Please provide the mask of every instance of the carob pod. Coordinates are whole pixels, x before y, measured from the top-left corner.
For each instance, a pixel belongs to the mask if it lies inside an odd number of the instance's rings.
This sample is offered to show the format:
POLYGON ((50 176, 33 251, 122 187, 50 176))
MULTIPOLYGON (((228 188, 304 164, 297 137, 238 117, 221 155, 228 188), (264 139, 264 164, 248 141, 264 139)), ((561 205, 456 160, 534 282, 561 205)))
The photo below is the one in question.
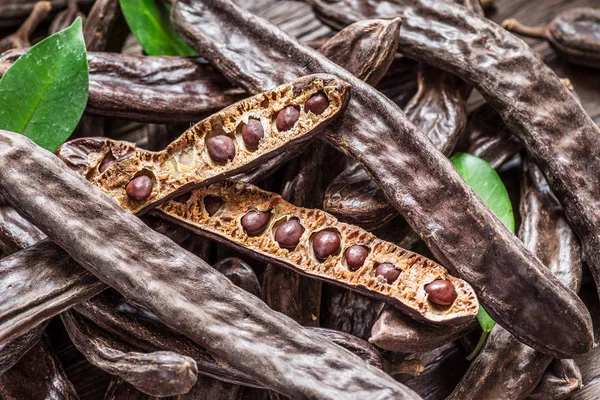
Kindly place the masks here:
POLYGON ((477 329, 478 325, 477 322, 473 322, 465 324, 447 327, 430 327, 414 321, 390 307, 386 307, 382 312, 373 326, 371 332, 370 342, 384 349, 399 352, 420 352, 431 351, 455 340, 477 329))
POLYGON ((600 68, 600 9, 594 8, 572 8, 557 15, 548 25, 531 27, 523 25, 513 18, 503 21, 501 26, 509 31, 518 34, 529 37, 546 39, 556 50, 572 63, 590 67, 600 68))
POLYGON ((31 47, 30 37, 38 26, 49 14, 52 9, 52 4, 48 1, 40 1, 35 4, 29 16, 16 32, 0 40, 0 53, 13 49, 21 49, 31 47))
POLYGON ((581 373, 574 360, 568 359, 554 359, 544 374, 540 383, 535 389, 527 398, 529 400, 560 400, 567 399, 582 387, 582 378, 581 373))
MULTIPOLYGON (((41 323, 69 308, 96 295, 105 289, 106 285, 80 266, 48 239, 0 260, 0 291, 2 300, 0 304, 0 343, 4 343, 26 333, 41 323)), ((189 235, 185 229, 175 229, 161 220, 146 217, 146 221, 152 228, 178 242, 180 242, 189 235)))
POLYGON ((86 22, 83 28, 83 33, 86 46, 88 52, 93 51, 102 51, 106 50, 109 41, 110 35, 121 14, 118 0, 96 0, 88 14, 86 22))
MULTIPOLYGON (((325 138, 361 163, 381 187, 391 203, 402 213, 413 229, 423 237, 437 259, 473 284, 493 318, 506 326, 520 339, 552 355, 567 357, 586 352, 593 346, 589 314, 579 299, 553 276, 549 275, 539 260, 512 234, 463 181, 449 161, 409 122, 396 105, 370 87, 315 52, 299 44, 269 23, 256 17, 225 0, 208 0, 200 3, 189 0, 176 0, 170 17, 176 29, 229 79, 254 93, 311 71, 330 71, 351 83, 353 96, 342 120, 326 133, 325 138), (240 42, 248 43, 247 52, 243 58, 230 46, 240 42), (529 318, 527 313, 534 306, 536 310, 537 319, 529 318), (566 312, 571 317, 558 321, 555 316, 566 312), (225 43, 221 39, 225 31, 230 40, 225 43), (464 235, 464 229, 469 229, 470 235, 464 235)), ((429 15, 458 13, 459 20, 452 26, 465 26, 464 21, 487 28, 491 23, 458 7, 422 0, 432 7, 425 7, 429 15)), ((589 119, 579 105, 568 104, 565 110, 576 112, 584 121, 589 119)), ((564 86, 557 79, 558 92, 564 94, 564 86)), ((460 56, 454 54, 448 64, 453 65, 460 56)), ((430 26, 429 22, 420 20, 418 26, 430 26)), ((429 38, 423 41, 428 49, 430 41, 440 44, 429 38)), ((525 124, 540 118, 528 118, 525 124)), ((399 37, 402 43, 404 26, 399 37)), ((555 113, 563 115, 562 108, 555 113)), ((532 105, 523 104, 525 110, 532 105)), ((474 46, 480 48, 482 41, 474 46)))
POLYGON ((12 167, 0 169, 0 193, 23 214, 37 222, 39 228, 59 243, 80 263, 132 301, 145 307, 168 325, 178 330, 242 371, 247 373, 271 389, 290 397, 355 398, 393 397, 400 399, 418 399, 418 395, 396 382, 383 372, 367 364, 354 354, 301 327, 288 317, 272 311, 260 300, 238 288, 201 260, 182 249, 173 242, 148 228, 136 217, 122 208, 111 198, 83 180, 52 154, 40 148, 22 135, 0 131, 0 164, 12 167))
POLYGON ((261 288, 255 273, 249 265, 241 259, 232 257, 218 261, 213 267, 228 278, 229 278, 232 283, 250 293, 260 298, 261 288))
MULTIPOLYGON (((349 97, 349 85, 331 75, 311 75, 281 86, 277 88, 241 101, 198 123, 184 133, 161 152, 152 152, 138 149, 132 152, 132 145, 115 144, 109 140, 94 153, 88 155, 90 164, 84 174, 92 183, 112 196, 126 210, 136 213, 143 212, 170 198, 186 192, 194 188, 248 169, 284 150, 297 146, 319 132, 345 108, 349 97), (313 95, 326 95, 329 105, 324 112, 318 115, 308 111, 305 104, 313 95), (244 137, 244 131, 252 119, 260 122, 251 135, 261 135, 259 147, 255 149, 248 146, 248 139, 244 137), (129 152, 127 158, 115 159, 129 152)), ((57 152, 72 145, 66 142, 57 152)))
MULTIPOLYGON (((532 162, 525 160, 523 167, 523 176, 521 190, 520 212, 522 220, 518 235, 525 245, 541 258, 551 272, 577 293, 581 285, 582 268, 580 243, 566 220, 562 207, 551 191, 540 170, 532 162)), ((489 335, 485 344, 452 394, 449 399, 475 399, 486 398, 509 399, 524 398, 531 393, 552 361, 551 357, 541 353, 522 343, 499 325, 496 325, 489 335)), ((555 317, 561 319, 565 316, 558 313, 555 317)))
POLYGON ((60 31, 70 26, 74 22, 77 17, 81 17, 85 22, 85 15, 79 11, 77 0, 67 0, 67 8, 56 15, 53 20, 48 29, 48 34, 51 35, 60 31))
MULTIPOLYGON (((17 1, 2 1, 0 4, 0 29, 8 28, 20 25, 31 13, 38 2, 38 0, 19 0, 17 1)), ((53 12, 64 9, 68 6, 68 0, 51 0, 53 12)), ((78 4, 82 7, 86 7, 92 4, 95 0, 78 0, 78 4)))
POLYGON ((20 360, 11 369, 0 375, 0 398, 6 399, 65 400, 78 400, 79 397, 60 364, 53 354, 47 339, 44 337, 39 344, 28 351, 24 351, 20 360))
POLYGON ((0 205, 0 248, 7 256, 24 248, 33 245, 47 236, 19 214, 9 205, 0 205))
MULTIPOLYGON (((123 118, 146 122, 155 122, 159 123, 196 121, 205 117, 208 113, 217 111, 246 97, 246 93, 239 89, 233 87, 221 75, 199 58, 137 56, 111 53, 89 52, 88 59, 90 79, 89 96, 86 113, 92 115, 123 118)), ((3 74, 24 51, 11 51, 0 56, 0 73, 3 74)))
POLYGON ((31 349, 38 344, 43 334, 47 324, 40 324, 24 334, 4 344, 0 345, 0 376, 1 376, 14 365, 31 349))
POLYGON ((449 275, 443 267, 415 253, 410 252, 378 239, 371 234, 357 227, 339 222, 332 216, 320 210, 296 207, 284 201, 279 195, 264 191, 250 184, 228 180, 194 190, 186 201, 170 200, 158 206, 155 210, 156 215, 187 228, 200 235, 206 236, 235 248, 239 251, 314 278, 333 283, 392 304, 416 319, 435 324, 459 324, 473 319, 478 309, 478 303, 472 288, 465 282, 449 275), (455 295, 452 304, 439 305, 435 297, 426 293, 425 286, 437 280, 446 280, 454 287, 455 295), (206 205, 218 198, 218 204, 213 213, 206 205), (250 220, 248 215, 259 214, 263 218, 250 220))
POLYGON ((119 376, 133 385, 142 392, 152 395, 162 397, 177 395, 187 393, 196 382, 198 370, 195 361, 189 357, 168 351, 161 351, 150 353, 143 353, 135 351, 115 337, 109 335, 73 311, 66 311, 61 314, 61 318, 72 342, 91 364, 113 375, 119 376))
MULTIPOLYGON (((447 1, 427 0, 407 0, 406 4, 378 2, 379 8, 362 7, 353 0, 343 0, 327 6, 322 0, 316 0, 314 6, 329 12, 329 18, 348 23, 371 18, 403 15, 403 23, 400 35, 400 49, 405 54, 453 73, 475 87, 496 110, 513 133, 521 139, 528 153, 543 172, 552 190, 563 206, 568 220, 581 241, 591 270, 596 280, 600 281, 600 183, 597 178, 600 174, 600 143, 597 139, 600 134, 600 129, 587 114, 577 99, 560 80, 536 55, 524 42, 492 22, 447 1), (565 140, 565 132, 569 132, 569 140, 565 140)), ((541 350, 531 339, 536 328, 532 326, 529 334, 513 326, 520 322, 514 321, 503 323, 522 341, 541 350)), ((481 299, 494 319, 502 324, 502 317, 493 309, 497 306, 480 295, 481 299)), ((535 321, 539 328, 539 321, 556 319, 550 314, 535 321)), ((446 259, 434 248, 435 256, 446 265, 446 259)), ((555 347, 564 347, 572 339, 566 338, 562 346, 556 341, 555 347)), ((552 331, 556 333, 555 329, 540 329, 538 335, 552 331)), ((572 352, 562 354, 562 359, 574 356, 572 352)), ((523 311, 531 306, 531 302, 523 304, 523 311)), ((354 99, 358 91, 353 83, 354 99)), ((537 264, 541 275, 543 266, 537 264)), ((514 277, 506 275, 507 282, 514 277)), ((488 292, 493 284, 485 286, 488 292)), ((471 280, 463 272, 462 277, 471 280)), ((557 308, 557 314, 565 309, 557 308)), ((465 208, 457 205, 456 210, 465 208)))

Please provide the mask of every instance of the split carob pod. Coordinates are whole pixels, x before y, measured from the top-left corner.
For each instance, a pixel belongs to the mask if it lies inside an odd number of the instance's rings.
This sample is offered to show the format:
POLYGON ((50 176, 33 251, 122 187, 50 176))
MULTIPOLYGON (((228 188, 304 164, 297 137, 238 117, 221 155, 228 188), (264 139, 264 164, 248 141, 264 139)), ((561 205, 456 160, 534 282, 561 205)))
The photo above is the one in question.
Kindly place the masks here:
POLYGON ((14 365, 31 349, 37 345, 45 330, 47 324, 40 324, 21 336, 1 345, 0 346, 0 376, 1 376, 14 365))
MULTIPOLYGON (((568 357, 588 351, 593 345, 589 314, 577 296, 547 272, 541 263, 502 223, 462 180, 452 165, 406 118, 396 105, 376 91, 312 50, 301 45, 269 23, 225 0, 207 0, 200 3, 189 0, 175 0, 171 16, 172 23, 182 36, 230 80, 254 93, 306 73, 327 71, 341 77, 352 85, 352 97, 343 118, 324 135, 328 141, 360 162, 383 190, 389 200, 426 242, 436 258, 447 267, 470 282, 494 319, 505 326, 521 340, 551 355, 568 357), (242 58, 231 46, 239 42, 247 43, 247 54, 242 58), (554 316, 568 313, 570 317, 559 321, 554 316), (528 317, 533 306, 536 311, 536 319, 528 317), (226 44, 221 40, 225 31, 230 39, 226 44), (463 234, 466 226, 470 235, 463 234)), ((488 29, 491 23, 461 8, 427 0, 421 0, 432 7, 422 7, 433 16, 458 13, 459 26, 464 26, 464 20, 488 29)), ((562 116, 564 111, 571 111, 581 116, 582 120, 591 122, 579 104, 564 107, 554 113, 562 116)), ((443 47, 433 39, 425 38, 424 47, 431 48, 430 41, 443 47)), ((446 63, 453 66, 460 57, 455 54, 446 63)), ((558 93, 564 94, 564 85, 557 79, 558 93)), ((430 26, 429 22, 420 20, 418 26, 430 26)), ((404 23, 399 37, 401 45, 404 29, 404 23)), ((540 118, 528 118, 525 124, 540 118)), ((343 6, 343 2, 336 2, 335 7, 343 6)), ((524 103, 523 108, 530 109, 531 105, 524 103)), ((491 81, 497 81, 493 73, 491 81)))
MULTIPOLYGON (((161 152, 152 152, 138 149, 132 152, 131 145, 115 145, 107 140, 102 147, 88 156, 90 164, 84 174, 95 185, 111 195, 126 210, 136 213, 143 212, 170 198, 211 182, 249 169, 280 152, 300 145, 315 135, 343 111, 349 98, 349 86, 341 80, 330 75, 310 75, 241 101, 198 123, 184 133, 161 152), (321 96, 328 106, 318 115, 310 111, 309 103, 314 96, 321 96)), ((67 142, 60 149, 71 145, 67 142)))
POLYGON ((529 37, 546 39, 556 50, 572 63, 589 67, 600 68, 600 9, 594 8, 572 8, 557 15, 548 25, 531 27, 523 25, 513 18, 503 21, 501 26, 511 32, 529 37))
POLYGON ((19 49, 31 47, 30 37, 38 26, 49 14, 52 9, 52 4, 48 1, 38 1, 35 5, 29 16, 21 26, 15 33, 0 40, 0 53, 13 49, 19 49))
MULTIPOLYGON (((0 310, 0 343, 4 343, 25 334, 38 325, 67 309, 98 294, 106 288, 105 284, 81 267, 51 241, 45 240, 0 260, 0 291, 1 295, 0 310)), ((186 230, 175 228, 161 220, 144 217, 146 222, 155 230, 177 242, 180 242, 189 235, 186 230)))
MULTIPOLYGON (((520 212, 522 220, 518 235, 525 245, 538 255, 551 272, 574 291, 578 292, 581 285, 582 274, 581 249, 579 241, 566 220, 563 209, 553 194, 538 167, 526 158, 523 164, 523 176, 521 186, 520 212)), ((483 347, 449 398, 454 400, 488 398, 508 399, 525 398, 535 387, 552 361, 552 358, 522 343, 502 327, 497 324, 490 333, 483 347)), ((564 315, 557 314, 556 318, 564 318, 564 315)))
POLYGON ((260 297, 261 288, 255 273, 249 265, 241 259, 235 257, 231 257, 220 260, 212 267, 229 278, 232 283, 250 293, 258 297, 260 297))
POLYGON ((169 351, 161 351, 150 353, 144 353, 137 351, 113 336, 106 333, 71 310, 61 313, 61 319, 71 340, 75 346, 86 358, 93 365, 113 375, 119 376, 133 385, 139 390, 148 394, 161 397, 172 396, 187 393, 196 383, 198 370, 195 362, 192 358, 169 351))
MULTIPOLYGON (((111 53, 89 52, 88 57, 90 83, 88 104, 85 113, 92 115, 123 118, 144 122, 152 122, 159 123, 196 121, 211 112, 217 111, 247 97, 246 93, 231 86, 221 75, 199 58, 137 56, 111 53)), ((0 74, 3 74, 24 51, 11 51, 0 56, 0 74)))
POLYGON ((54 355, 46 337, 44 337, 39 344, 22 354, 19 361, 11 369, 0 375, 0 398, 7 400, 11 399, 68 400, 78 400, 79 396, 57 359, 54 355))
POLYGON ((568 359, 554 359, 544 374, 540 383, 535 389, 527 398, 529 400, 560 400, 567 399, 582 387, 582 376, 580 371, 574 360, 568 359))
MULTIPOLYGON (((597 139, 600 129, 587 114, 577 99, 524 42, 492 22, 448 1, 426 0, 410 0, 404 5, 386 2, 386 7, 371 8, 359 6, 358 2, 344 0, 327 5, 323 0, 314 0, 315 11, 327 10, 329 20, 335 19, 352 23, 362 19, 385 17, 384 12, 390 17, 404 16, 399 45, 403 54, 424 61, 455 74, 476 88, 501 116, 505 123, 522 142, 535 163, 540 167, 552 190, 563 206, 568 220, 581 241, 591 270, 596 280, 600 281, 600 184, 597 178, 600 174, 600 143, 597 139), (565 141, 565 132, 569 132, 569 140, 565 141)), ((521 333, 504 323, 522 342, 535 345, 521 333)), ((488 311, 497 322, 503 323, 488 301, 488 311)), ((562 354, 565 359, 575 354, 562 354)), ((541 329, 539 333, 554 331, 541 329)))
POLYGON ((63 246, 74 259, 133 302, 142 305, 168 325, 184 334, 269 388, 290 397, 353 398, 393 397, 400 399, 419 399, 418 395, 396 382, 382 371, 365 363, 361 358, 300 326, 288 317, 271 310, 260 300, 240 289, 197 257, 183 250, 172 241, 148 228, 135 216, 123 209, 111 198, 83 180, 54 155, 40 148, 24 136, 0 130, 0 164, 12 167, 0 169, 0 194, 28 218, 37 222, 39 228, 63 246))
POLYGON ((255 186, 237 181, 226 180, 195 190, 186 201, 174 199, 160 205, 154 211, 157 215, 189 229, 195 233, 205 236, 232 247, 241 252, 314 278, 333 283, 392 304, 413 318, 433 324, 459 324, 473 319, 478 309, 478 302, 473 290, 467 283, 450 275, 443 267, 426 258, 378 239, 371 234, 357 227, 339 222, 332 216, 320 210, 301 208, 286 202, 279 195, 264 191, 255 186), (435 281, 444 282, 452 293, 449 302, 439 300, 435 294, 428 294, 424 287, 435 281), (219 204, 211 209, 210 204, 219 204))

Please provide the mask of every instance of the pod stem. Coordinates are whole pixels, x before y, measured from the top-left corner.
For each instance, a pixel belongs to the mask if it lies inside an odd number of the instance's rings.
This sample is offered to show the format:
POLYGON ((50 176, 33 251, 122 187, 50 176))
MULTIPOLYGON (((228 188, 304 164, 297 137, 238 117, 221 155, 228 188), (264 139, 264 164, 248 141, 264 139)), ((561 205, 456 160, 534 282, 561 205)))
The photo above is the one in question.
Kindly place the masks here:
POLYGON ((466 358, 468 361, 472 361, 478 354, 483 346, 489 333, 488 331, 483 331, 481 335, 477 344, 474 349, 466 358))
POLYGON ((503 20, 502 27, 511 32, 519 34, 525 36, 535 38, 539 38, 546 39, 548 36, 548 26, 527 26, 522 24, 514 18, 503 20))

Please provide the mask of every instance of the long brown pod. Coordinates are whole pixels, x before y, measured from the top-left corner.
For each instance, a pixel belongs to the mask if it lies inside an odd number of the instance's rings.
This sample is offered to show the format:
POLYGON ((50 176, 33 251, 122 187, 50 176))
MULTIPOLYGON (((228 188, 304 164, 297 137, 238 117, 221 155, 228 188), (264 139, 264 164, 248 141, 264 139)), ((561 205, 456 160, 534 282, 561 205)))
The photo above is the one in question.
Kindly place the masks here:
MULTIPOLYGON (((577 292, 581 285, 582 268, 580 243, 565 218, 563 209, 548 186, 539 168, 530 161, 524 160, 520 210, 522 221, 519 231, 519 236, 526 246, 536 253, 548 267, 550 271, 573 290, 577 292)), ((522 343, 499 325, 492 329, 483 348, 471 365, 449 399, 475 399, 486 398, 509 399, 524 398, 531 393, 552 361, 552 358, 522 343)))
MULTIPOLYGON (((38 1, 39 0, 2 0, 0 3, 0 28, 4 29, 5 28, 17 26, 27 18, 31 13, 38 1)), ((68 4, 68 0, 51 0, 53 10, 57 11, 66 8, 68 4)), ((95 0, 78 0, 78 4, 82 7, 88 6, 95 0)))
MULTIPOLYGON (((110 53, 88 52, 88 59, 90 78, 89 96, 86 113, 93 115, 131 119, 139 121, 160 123, 184 121, 196 121, 211 113, 228 106, 248 96, 242 90, 234 88, 221 75, 200 59, 177 57, 165 57, 137 56, 110 53)), ((0 71, 1 75, 24 51, 11 51, 0 56, 0 71)))
MULTIPOLYGON (((406 219, 413 229, 424 239, 436 258, 448 268, 470 282, 494 319, 505 326, 521 340, 549 354, 568 357, 588 351, 593 345, 589 314, 579 299, 554 277, 548 275, 543 265, 495 216, 464 182, 450 163, 406 118, 396 105, 365 84, 312 50, 301 45, 272 25, 224 0, 207 0, 200 3, 189 0, 178 0, 174 4, 171 18, 177 30, 229 79, 254 92, 276 85, 310 71, 329 71, 351 83, 353 95, 343 119, 324 135, 333 145, 349 154, 362 164, 380 186, 390 201, 406 219), (242 59, 231 45, 240 42, 248 43, 247 52, 242 59), (526 315, 533 307, 538 317, 534 320, 526 315), (469 229, 470 235, 464 235, 465 226, 469 229), (229 39, 223 42, 225 31, 229 39)), ((449 10, 445 3, 442 8, 448 12, 459 12, 463 21, 465 12, 449 10)), ((482 18, 477 17, 477 23, 486 25, 482 18)), ((468 14, 469 21, 476 17, 468 14)))
POLYGON ((564 207, 566 216, 582 243, 591 270, 596 280, 600 281, 600 184, 597 178, 600 174, 600 143, 597 139, 600 129, 587 114, 577 99, 551 70, 536 55, 524 42, 492 22, 448 1, 428 0, 408 0, 402 3, 378 2, 379 8, 363 7, 356 0, 344 0, 327 5, 324 1, 316 0, 319 10, 329 10, 329 20, 344 21, 343 25, 365 19, 404 16, 400 37, 400 48, 403 53, 453 73, 475 87, 496 110, 513 133, 520 138, 533 161, 539 166, 556 196, 564 207))
POLYGON ((0 375, 0 398, 8 400, 17 399, 54 400, 78 400, 79 397, 58 361, 53 354, 47 339, 43 338, 41 342, 30 350, 23 353, 20 360, 11 369, 0 375))
POLYGON ((121 13, 118 0, 96 0, 89 13, 83 30, 84 39, 88 51, 105 51, 111 32, 121 13))
POLYGON ((46 237, 46 235, 19 214, 10 205, 2 205, 0 202, 0 249, 7 255, 11 254, 24 248, 33 245, 46 237))
POLYGON ((141 391, 148 394, 161 397, 172 396, 186 393, 195 385, 198 371, 195 361, 189 357, 168 351, 161 351, 150 353, 142 353, 131 349, 124 343, 114 337, 107 334, 97 327, 74 312, 69 310, 60 315, 71 340, 75 346, 87 359, 91 364, 111 374, 119 376, 133 385, 141 391))
POLYGON ((580 371, 574 360, 566 359, 554 359, 544 374, 540 383, 535 389, 527 398, 529 400, 545 400, 549 399, 556 400, 564 400, 569 398, 582 387, 582 376, 580 371))
POLYGON ((14 365, 31 349, 38 344, 43 334, 47 324, 40 324, 21 336, 1 345, 0 346, 0 376, 1 376, 14 365))
POLYGON ((146 227, 138 218, 121 208, 114 200, 83 180, 52 154, 38 147, 25 137, 2 131, 0 135, 0 164, 12 166, 0 169, 0 193, 22 213, 38 223, 38 227, 67 250, 74 259, 132 301, 144 306, 169 326, 181 332, 269 388, 290 397, 355 398, 391 397, 402 399, 420 398, 410 390, 397 383, 383 372, 365 363, 357 356, 306 330, 287 317, 272 311, 260 300, 238 288, 209 266, 168 239, 146 227), (24 178, 29 185, 21 185, 24 178))

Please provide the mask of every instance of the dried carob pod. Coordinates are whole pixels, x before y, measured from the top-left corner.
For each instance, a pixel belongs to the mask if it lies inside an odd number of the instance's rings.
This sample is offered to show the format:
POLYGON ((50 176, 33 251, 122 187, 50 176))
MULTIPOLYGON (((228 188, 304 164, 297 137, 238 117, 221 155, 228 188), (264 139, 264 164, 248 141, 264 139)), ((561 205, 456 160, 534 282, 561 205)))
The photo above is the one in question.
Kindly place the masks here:
POLYGON ((47 324, 40 324, 26 333, 4 344, 0 345, 0 376, 1 376, 14 365, 31 349, 38 344, 43 334, 47 324))
POLYGON ((77 17, 85 18, 84 14, 80 12, 78 7, 77 0, 67 0, 68 5, 66 9, 58 13, 55 17, 50 26, 48 30, 49 35, 56 33, 70 26, 74 22, 77 17))
MULTIPOLYGON (((86 113, 92 115, 123 118, 146 122, 181 122, 196 121, 205 117, 208 113, 217 111, 248 96, 244 91, 234 88, 221 75, 199 58, 135 56, 110 53, 88 52, 88 59, 90 78, 89 98, 86 113)), ((0 74, 4 73, 24 51, 11 51, 0 56, 0 74)))
POLYGON ((418 399, 418 394, 396 382, 383 372, 367 364, 354 354, 303 328, 287 317, 271 310, 257 298, 238 288, 200 259, 182 249, 173 242, 148 228, 135 216, 123 209, 111 198, 83 180, 55 156, 39 147, 22 135, 0 131, 0 164, 12 167, 0 169, 0 194, 27 217, 36 220, 37 225, 81 264, 132 301, 145 307, 168 325, 174 327, 235 367, 249 374, 269 388, 290 397, 346 398, 352 396, 369 398, 386 396, 401 399, 418 399))
POLYGON ((19 49, 31 47, 30 36, 37 27, 49 14, 52 9, 52 4, 48 1, 40 1, 35 4, 29 16, 17 31, 13 34, 6 37, 0 41, 0 53, 13 49, 19 49))
POLYGON ((546 39, 555 49, 572 63, 590 67, 600 68, 600 10, 596 8, 572 8, 557 15, 548 25, 531 27, 523 25, 513 18, 503 21, 502 26, 508 31, 529 37, 546 39))
POLYGON ((12 399, 61 400, 78 400, 79 397, 60 364, 53 354, 47 339, 44 337, 37 346, 28 351, 24 351, 20 360, 13 368, 0 375, 0 398, 8 400, 12 399))
POLYGON ((249 265, 239 258, 232 257, 218 261, 213 267, 228 278, 229 278, 232 283, 250 293, 258 297, 260 297, 261 288, 255 273, 249 265))
POLYGON ((84 38, 88 52, 93 51, 104 51, 107 47, 111 32, 118 19, 121 14, 118 0, 96 0, 89 13, 83 30, 84 38))
MULTIPOLYGON (((522 219, 519 236, 526 246, 537 254, 553 274, 577 293, 581 285, 582 268, 580 243, 567 222, 562 207, 553 194, 538 167, 526 159, 523 166, 520 212, 522 219)), ((480 352, 450 397, 452 399, 467 399, 490 398, 508 399, 525 398, 535 387, 552 361, 552 358, 522 343, 499 325, 495 325, 480 352)), ((555 318, 563 318, 559 314, 555 318)))
POLYGON ((156 214, 174 223, 180 224, 198 234, 210 237, 250 255, 312 277, 334 283, 393 304, 414 318, 432 323, 458 324, 472 319, 477 311, 478 302, 470 286, 463 281, 453 277, 442 267, 423 257, 380 240, 362 229, 338 221, 323 211, 296 207, 286 202, 278 195, 264 191, 252 185, 234 181, 224 181, 193 191, 188 199, 171 200, 157 207, 156 214), (454 295, 449 304, 440 302, 434 295, 428 295, 424 287, 435 280, 442 280, 452 286, 454 295))
MULTIPOLYGON (((161 152, 152 152, 132 149, 132 145, 114 144, 109 140, 94 153, 88 155, 90 164, 84 174, 95 185, 111 195, 127 210, 133 212, 142 212, 170 198, 212 181, 241 172, 282 151, 301 144, 320 131, 344 109, 349 98, 349 86, 337 78, 327 75, 314 75, 305 77, 262 94, 243 100, 200 122, 188 130, 161 152), (308 104, 314 96, 323 96, 327 107, 319 113, 314 113, 308 104)), ((60 148, 70 147, 69 142, 60 148)))
MULTIPOLYGON (((0 29, 3 29, 20 25, 31 13, 38 2, 37 0, 19 0, 17 1, 4 1, 0 2, 0 29)), ((65 9, 68 5, 68 0, 51 0, 53 11, 65 9)), ((78 0, 79 6, 86 7, 91 4, 95 0, 78 0)))
POLYGON ((47 236, 19 214, 9 205, 0 205, 0 248, 7 256, 24 248, 33 245, 47 236))
POLYGON ((75 346, 87 359, 91 364, 111 374, 119 376, 133 385, 144 393, 161 397, 170 396, 187 393, 196 382, 197 376, 197 367, 195 362, 192 358, 168 351, 162 351, 150 353, 143 353, 136 351, 114 337, 106 333, 73 311, 66 311, 60 315, 71 340, 75 346))
POLYGON ((529 400, 563 400, 569 398, 582 387, 582 376, 580 371, 574 360, 566 359, 554 359, 544 374, 540 383, 535 389, 527 398, 529 400))

